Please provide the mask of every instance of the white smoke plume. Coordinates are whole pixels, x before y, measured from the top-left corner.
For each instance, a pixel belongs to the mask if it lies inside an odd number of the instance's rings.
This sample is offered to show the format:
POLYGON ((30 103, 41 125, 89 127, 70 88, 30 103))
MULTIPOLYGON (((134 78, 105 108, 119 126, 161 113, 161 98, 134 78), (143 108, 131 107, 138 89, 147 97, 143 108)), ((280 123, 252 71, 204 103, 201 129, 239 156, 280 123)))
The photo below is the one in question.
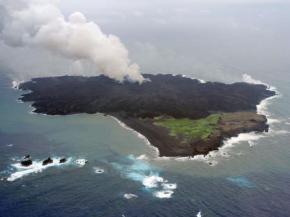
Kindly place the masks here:
POLYGON ((78 63, 83 60, 93 63, 96 68, 96 71, 106 75, 111 78, 121 81, 128 79, 134 81, 143 82, 144 78, 139 71, 139 66, 131 62, 128 56, 128 51, 117 36, 104 34, 100 28, 96 23, 88 21, 82 13, 76 12, 67 17, 64 16, 59 8, 59 0, 5 0, 0 2, 0 6, 4 8, 4 23, 2 24, 1 39, 8 45, 14 47, 33 47, 46 49, 56 54, 67 58, 73 60, 78 63))

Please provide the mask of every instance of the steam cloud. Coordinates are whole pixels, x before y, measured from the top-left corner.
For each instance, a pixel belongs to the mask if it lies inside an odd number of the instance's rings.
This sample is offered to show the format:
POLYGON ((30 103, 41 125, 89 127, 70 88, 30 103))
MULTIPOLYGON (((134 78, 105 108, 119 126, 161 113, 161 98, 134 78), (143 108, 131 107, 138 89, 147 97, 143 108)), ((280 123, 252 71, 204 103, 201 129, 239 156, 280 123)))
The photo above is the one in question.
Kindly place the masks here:
POLYGON ((5 10, 4 24, 2 24, 1 39, 8 45, 14 47, 24 46, 44 48, 57 54, 73 60, 78 63, 82 60, 89 61, 95 65, 96 70, 106 75, 111 78, 121 81, 128 79, 134 81, 143 82, 144 78, 139 71, 139 66, 131 62, 128 56, 128 51, 117 36, 104 34, 100 28, 96 23, 87 21, 86 17, 82 13, 78 12, 72 13, 67 19, 62 13, 59 8, 59 0, 8 0, 0 4, 5 10))

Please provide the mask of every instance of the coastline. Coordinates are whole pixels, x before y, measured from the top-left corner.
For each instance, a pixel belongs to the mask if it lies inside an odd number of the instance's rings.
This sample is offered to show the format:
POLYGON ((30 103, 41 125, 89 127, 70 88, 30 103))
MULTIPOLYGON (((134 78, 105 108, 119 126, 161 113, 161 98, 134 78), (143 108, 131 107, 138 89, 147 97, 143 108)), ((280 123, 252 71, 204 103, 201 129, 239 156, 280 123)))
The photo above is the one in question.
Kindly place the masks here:
MULTIPOLYGON (((220 157, 224 158, 228 158, 230 156, 228 151, 237 144, 244 141, 248 142, 250 146, 254 146, 253 142, 266 137, 270 137, 273 132, 271 125, 269 125, 269 132, 265 133, 265 132, 258 134, 254 132, 246 133, 241 133, 234 137, 224 140, 222 145, 216 150, 210 152, 206 155, 197 155, 192 158, 184 157, 159 157, 159 160, 165 160, 188 161, 200 161, 208 163, 213 162, 212 166, 217 164, 216 158, 220 157)), ((275 95, 264 99, 257 105, 257 114, 264 115, 266 116, 268 125, 269 123, 276 123, 280 120, 270 118, 271 114, 267 111, 271 101, 278 98, 282 97, 281 93, 277 89, 277 88, 261 81, 253 79, 250 75, 244 73, 243 77, 243 81, 248 83, 257 84, 262 84, 267 86, 267 89, 275 92, 275 95)))
MULTIPOLYGON (((251 147, 253 146, 255 141, 266 137, 271 136, 272 129, 269 124, 269 132, 262 132, 258 133, 254 132, 244 133, 240 133, 236 136, 228 138, 223 141, 221 146, 216 150, 211 151, 205 155, 196 155, 192 157, 180 157, 176 156, 172 157, 168 156, 159 156, 159 152, 158 148, 152 145, 149 141, 147 137, 133 129, 117 118, 113 116, 110 116, 115 120, 124 128, 133 132, 137 134, 137 136, 145 141, 147 145, 149 145, 154 151, 156 155, 153 159, 148 156, 145 157, 145 159, 156 160, 164 160, 187 161, 202 161, 207 163, 211 166, 215 166, 218 163, 215 158, 220 157, 227 158, 231 155, 227 152, 238 143, 247 141, 251 147)), ((246 74, 248 79, 249 80, 245 79, 245 75, 243 75, 243 79, 246 83, 259 84, 267 85, 267 89, 275 92, 275 95, 264 99, 260 101, 260 103, 256 106, 257 110, 257 114, 266 116, 268 124, 273 123, 279 122, 279 120, 271 118, 270 119, 271 115, 268 111, 268 107, 271 101, 277 98, 281 98, 281 93, 277 89, 277 88, 268 84, 254 79, 249 75, 246 74)), ((206 81, 196 79, 203 83, 206 81)), ((194 79, 187 76, 181 76, 189 78, 194 79)))
POLYGON ((116 117, 111 115, 108 116, 110 117, 114 120, 122 127, 127 130, 132 132, 136 134, 138 138, 142 139, 149 148, 150 146, 150 148, 154 153, 155 157, 159 157, 159 149, 151 144, 147 137, 146 137, 142 134, 138 132, 132 128, 131 128, 128 126, 123 122, 116 117))
MULTIPOLYGON (((210 158, 214 156, 221 155, 227 158, 228 154, 224 152, 226 149, 233 146, 233 144, 239 143, 241 141, 249 141, 256 140, 265 136, 261 136, 266 133, 261 133, 257 134, 252 132, 248 133, 241 133, 226 139, 221 140, 219 144, 223 144, 215 147, 214 150, 210 150, 205 154, 196 154, 191 157, 186 156, 182 157, 182 155, 178 157, 178 153, 174 156, 168 156, 170 157, 164 156, 160 156, 160 150, 156 146, 152 144, 146 136, 141 133, 136 130, 128 125, 126 122, 122 121, 122 117, 119 118, 114 115, 107 114, 102 112, 97 112, 108 115, 112 118, 117 121, 118 124, 128 130, 133 132, 140 138, 145 141, 146 145, 150 146, 151 150, 155 153, 153 158, 159 159, 165 159, 188 160, 195 160, 206 159, 210 158)), ((244 75, 243 77, 246 83, 261 84, 265 85, 269 91, 270 90, 275 91, 275 95, 264 99, 260 101, 260 103, 256 107, 256 114, 262 114, 264 115, 270 100, 277 97, 279 92, 273 87, 260 81, 254 79, 248 75, 244 75)), ((197 80, 201 83, 206 83, 205 81, 198 79, 192 78, 182 75, 180 76, 185 77, 193 80, 197 80)), ((29 106, 35 109, 29 113, 33 114, 44 114, 39 112, 35 112, 36 108, 31 105, 29 106)), ((13 82, 13 88, 19 89, 19 82, 13 82)), ((268 124, 270 120, 268 119, 269 115, 266 113, 267 120, 268 124)), ((141 127, 141 131, 142 133, 142 125, 141 127)), ((177 76, 176 74, 172 76, 177 76)), ((139 128, 140 131, 140 125, 139 128)))

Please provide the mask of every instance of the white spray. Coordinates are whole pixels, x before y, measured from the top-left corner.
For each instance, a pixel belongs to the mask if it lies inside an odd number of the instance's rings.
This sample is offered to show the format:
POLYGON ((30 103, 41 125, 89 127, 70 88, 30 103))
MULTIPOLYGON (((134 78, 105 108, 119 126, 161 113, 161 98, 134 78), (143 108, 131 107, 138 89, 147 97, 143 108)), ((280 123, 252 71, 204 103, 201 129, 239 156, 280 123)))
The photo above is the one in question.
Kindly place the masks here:
POLYGON ((7 45, 15 47, 33 47, 46 49, 56 54, 72 60, 78 63, 82 61, 87 61, 94 64, 96 71, 106 75, 111 78, 121 81, 128 79, 133 81, 137 81, 141 83, 144 79, 139 71, 139 66, 131 62, 128 56, 128 51, 117 36, 104 34, 100 28, 96 23, 88 21, 84 15, 79 12, 75 12, 66 18, 59 8, 59 0, 5 0, 0 2, 0 6, 4 8, 5 12, 4 22, 2 25, 1 38, 7 45))

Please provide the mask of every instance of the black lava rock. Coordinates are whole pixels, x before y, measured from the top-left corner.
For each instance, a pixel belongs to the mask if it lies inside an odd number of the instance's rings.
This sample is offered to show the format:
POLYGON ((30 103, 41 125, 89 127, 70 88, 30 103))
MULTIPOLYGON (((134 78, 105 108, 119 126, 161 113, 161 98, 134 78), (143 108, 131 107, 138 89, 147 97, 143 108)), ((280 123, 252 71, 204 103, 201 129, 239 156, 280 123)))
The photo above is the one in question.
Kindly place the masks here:
POLYGON ((68 160, 65 158, 61 158, 59 161, 59 163, 64 163, 68 160))
POLYGON ((53 161, 50 157, 48 158, 42 162, 42 164, 43 166, 53 163, 53 161))
POLYGON ((22 161, 21 159, 21 162, 20 162, 22 166, 26 166, 27 167, 31 165, 32 165, 32 161, 30 157, 30 155, 28 155, 24 157, 22 161))
POLYGON ((270 96, 275 95, 275 92, 268 90, 265 85, 242 83, 225 84, 216 82, 212 82, 202 83, 195 79, 185 78, 181 76, 165 75, 157 75, 143 74, 149 81, 141 84, 125 81, 121 83, 104 76, 90 77, 70 76, 56 77, 36 78, 31 81, 21 84, 19 89, 32 91, 24 94, 21 99, 26 102, 33 101, 33 105, 36 113, 43 113, 53 115, 65 115, 79 113, 94 113, 117 114, 126 117, 150 118, 162 115, 166 115, 178 118, 184 117, 194 119, 205 117, 213 111, 227 112, 246 111, 256 111, 256 106, 262 100, 270 96))

